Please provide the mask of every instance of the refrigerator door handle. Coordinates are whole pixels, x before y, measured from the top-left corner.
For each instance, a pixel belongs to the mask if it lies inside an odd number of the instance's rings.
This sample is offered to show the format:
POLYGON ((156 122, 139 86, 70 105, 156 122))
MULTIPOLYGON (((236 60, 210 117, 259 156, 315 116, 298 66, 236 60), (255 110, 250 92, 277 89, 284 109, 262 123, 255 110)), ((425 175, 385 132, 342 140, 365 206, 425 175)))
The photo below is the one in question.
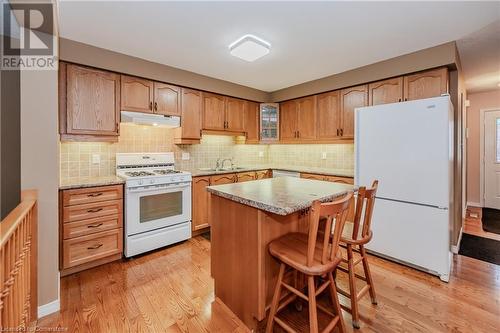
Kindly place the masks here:
POLYGON ((380 200, 383 200, 397 202, 415 205, 420 206, 428 207, 433 208, 444 210, 448 210, 450 208, 441 206, 427 204, 414 202, 407 201, 403 200, 399 200, 390 198, 380 197, 377 196, 376 198, 380 200))

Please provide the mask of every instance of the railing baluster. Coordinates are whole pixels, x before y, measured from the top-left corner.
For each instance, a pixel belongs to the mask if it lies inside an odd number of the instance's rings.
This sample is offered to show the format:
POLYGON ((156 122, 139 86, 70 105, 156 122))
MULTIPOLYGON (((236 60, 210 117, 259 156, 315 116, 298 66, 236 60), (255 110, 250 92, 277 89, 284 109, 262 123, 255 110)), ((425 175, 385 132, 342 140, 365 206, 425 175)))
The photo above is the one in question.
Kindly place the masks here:
POLYGON ((37 252, 36 245, 37 215, 36 191, 24 191, 22 195, 21 203, 1 222, 0 237, 0 325, 1 329, 26 329, 36 317, 37 300, 36 293, 36 259, 37 252))

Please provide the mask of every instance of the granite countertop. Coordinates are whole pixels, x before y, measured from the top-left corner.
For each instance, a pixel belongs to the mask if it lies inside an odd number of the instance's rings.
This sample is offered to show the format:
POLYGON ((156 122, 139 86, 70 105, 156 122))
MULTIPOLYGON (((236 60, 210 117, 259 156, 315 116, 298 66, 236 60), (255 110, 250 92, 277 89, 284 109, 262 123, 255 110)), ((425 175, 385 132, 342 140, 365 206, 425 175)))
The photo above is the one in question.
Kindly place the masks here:
POLYGON ((351 169, 345 169, 325 168, 313 167, 291 166, 269 165, 262 165, 238 167, 238 169, 221 170, 217 171, 211 170, 189 169, 183 169, 191 173, 193 177, 202 176, 207 176, 219 174, 236 173, 250 171, 264 170, 268 169, 298 172, 318 174, 326 175, 330 176, 349 177, 354 177, 354 171, 351 169))
POLYGON ((90 187, 101 186, 122 184, 125 183, 125 180, 117 176, 113 175, 111 176, 87 177, 79 177, 66 179, 62 179, 60 183, 59 189, 61 190, 81 188, 90 187))
POLYGON ((318 200, 325 202, 344 195, 349 191, 356 188, 351 185, 290 177, 282 177, 278 178, 273 178, 206 187, 209 192, 224 198, 228 199, 253 207, 269 212, 281 215, 287 215, 301 210, 310 207, 313 201, 318 200))

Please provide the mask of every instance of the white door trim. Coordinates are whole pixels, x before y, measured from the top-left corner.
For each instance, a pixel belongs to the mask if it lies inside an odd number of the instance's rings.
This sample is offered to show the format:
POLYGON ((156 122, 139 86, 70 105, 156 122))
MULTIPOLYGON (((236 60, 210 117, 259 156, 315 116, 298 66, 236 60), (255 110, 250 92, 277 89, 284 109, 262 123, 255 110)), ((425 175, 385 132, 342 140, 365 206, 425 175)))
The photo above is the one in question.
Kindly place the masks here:
POLYGON ((480 166, 480 206, 484 208, 484 195, 485 197, 484 188, 484 181, 485 177, 484 170, 484 161, 485 153, 484 148, 485 142, 484 144, 485 126, 484 122, 485 120, 485 113, 488 112, 500 111, 500 108, 488 108, 484 109, 480 109, 480 119, 479 123, 480 131, 480 156, 479 160, 480 166))

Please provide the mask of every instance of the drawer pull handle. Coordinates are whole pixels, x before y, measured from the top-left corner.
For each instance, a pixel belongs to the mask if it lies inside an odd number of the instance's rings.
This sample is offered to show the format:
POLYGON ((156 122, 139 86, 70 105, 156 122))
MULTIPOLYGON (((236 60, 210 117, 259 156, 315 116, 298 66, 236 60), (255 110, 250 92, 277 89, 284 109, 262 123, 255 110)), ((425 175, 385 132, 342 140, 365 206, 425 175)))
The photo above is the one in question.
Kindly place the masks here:
POLYGON ((87 212, 90 213, 95 213, 100 211, 104 209, 102 208, 99 208, 95 209, 88 209, 87 212))
POLYGON ((95 246, 87 247, 88 251, 89 250, 97 249, 103 246, 102 242, 101 244, 93 245, 95 246))
POLYGON ((99 193, 94 193, 88 194, 88 197, 97 197, 102 195, 103 193, 101 192, 99 193))
POLYGON ((88 224, 87 228, 95 228, 99 227, 103 225, 103 223, 97 223, 99 224, 89 225, 88 224))

